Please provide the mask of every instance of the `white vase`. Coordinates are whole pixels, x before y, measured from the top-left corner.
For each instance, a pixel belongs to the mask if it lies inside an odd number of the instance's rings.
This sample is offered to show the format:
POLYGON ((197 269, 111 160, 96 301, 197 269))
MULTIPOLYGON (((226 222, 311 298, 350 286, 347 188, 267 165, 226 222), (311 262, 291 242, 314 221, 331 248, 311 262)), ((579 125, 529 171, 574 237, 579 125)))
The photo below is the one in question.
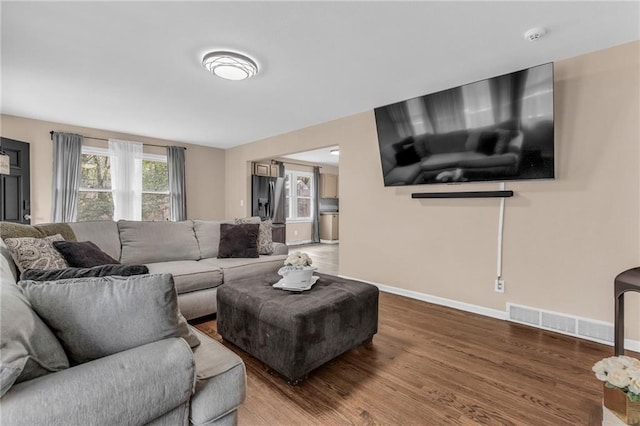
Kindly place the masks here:
POLYGON ((286 266, 279 269, 278 274, 283 277, 282 282, 286 284, 289 287, 301 287, 299 288, 307 287, 311 282, 312 277, 314 272, 317 268, 309 266, 302 267, 298 267, 300 268, 286 266))

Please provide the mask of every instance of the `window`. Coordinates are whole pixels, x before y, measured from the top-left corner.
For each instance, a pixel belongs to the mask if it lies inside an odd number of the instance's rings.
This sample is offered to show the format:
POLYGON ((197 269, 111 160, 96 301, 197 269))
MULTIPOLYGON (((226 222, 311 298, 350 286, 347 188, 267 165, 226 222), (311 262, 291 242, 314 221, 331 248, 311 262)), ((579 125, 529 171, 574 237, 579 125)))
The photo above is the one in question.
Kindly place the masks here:
POLYGON ((295 220, 306 221, 311 220, 312 213, 314 208, 312 195, 313 193, 313 174, 306 172, 293 171, 287 173, 285 177, 285 213, 288 221, 297 221, 295 220))
MULTIPOLYGON (((79 191, 78 210, 77 221, 113 220, 113 199, 112 195, 109 154, 107 149, 83 146, 81 164, 81 179, 79 191)), ((170 216, 168 170, 166 156, 153 154, 144 154, 142 168, 142 220, 167 220, 170 216)))

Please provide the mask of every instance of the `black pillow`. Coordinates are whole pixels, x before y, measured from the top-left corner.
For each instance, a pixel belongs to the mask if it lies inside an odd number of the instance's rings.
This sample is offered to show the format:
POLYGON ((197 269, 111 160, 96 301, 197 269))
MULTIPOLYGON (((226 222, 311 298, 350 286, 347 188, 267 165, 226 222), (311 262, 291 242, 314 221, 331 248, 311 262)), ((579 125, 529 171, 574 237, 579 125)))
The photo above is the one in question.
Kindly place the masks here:
POLYGON ((90 268, 69 268, 54 270, 26 269, 20 276, 20 280, 46 281, 50 281, 73 278, 99 277, 115 275, 120 276, 127 276, 149 274, 148 268, 144 265, 132 265, 111 264, 107 265, 103 265, 90 268))
POLYGON ((416 150, 413 144, 397 152, 395 156, 396 160, 397 166, 405 166, 413 164, 419 162, 421 159, 416 150))
POLYGON ((482 132, 479 138, 478 145, 476 151, 483 154, 488 155, 493 155, 495 150, 496 145, 498 141, 498 137, 499 135, 495 132, 482 132))
POLYGON ((97 245, 90 241, 80 242, 60 241, 53 245, 61 254, 71 267, 86 268, 90 268, 96 266, 111 264, 120 264, 120 262, 114 259, 100 249, 97 245))
POLYGON ((236 225, 223 223, 220 227, 220 240, 218 254, 217 258, 257 258, 259 257, 257 244, 260 224, 240 224, 236 225))

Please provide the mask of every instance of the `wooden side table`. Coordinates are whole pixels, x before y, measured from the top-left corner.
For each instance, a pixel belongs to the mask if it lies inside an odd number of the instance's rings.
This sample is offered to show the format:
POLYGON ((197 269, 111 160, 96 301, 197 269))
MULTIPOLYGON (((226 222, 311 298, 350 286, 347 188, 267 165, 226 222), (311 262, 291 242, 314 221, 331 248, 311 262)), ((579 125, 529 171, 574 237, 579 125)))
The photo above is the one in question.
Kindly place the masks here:
POLYGON ((619 274, 615 279, 614 289, 615 305, 615 317, 614 332, 615 343, 614 341, 615 355, 618 356, 624 354, 624 322, 625 318, 624 309, 624 294, 629 291, 640 292, 640 267, 630 269, 619 274))

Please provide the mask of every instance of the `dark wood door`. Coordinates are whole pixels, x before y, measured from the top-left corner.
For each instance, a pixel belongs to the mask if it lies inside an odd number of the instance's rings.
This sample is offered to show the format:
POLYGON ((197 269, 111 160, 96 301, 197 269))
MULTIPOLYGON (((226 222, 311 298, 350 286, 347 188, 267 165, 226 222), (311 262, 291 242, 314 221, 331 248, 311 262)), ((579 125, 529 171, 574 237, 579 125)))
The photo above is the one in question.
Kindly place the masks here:
POLYGON ((22 142, 2 137, 0 140, 0 150, 9 156, 10 160, 10 175, 0 175, 0 200, 1 204, 0 213, 0 220, 19 223, 30 224, 30 174, 29 143, 22 142))

